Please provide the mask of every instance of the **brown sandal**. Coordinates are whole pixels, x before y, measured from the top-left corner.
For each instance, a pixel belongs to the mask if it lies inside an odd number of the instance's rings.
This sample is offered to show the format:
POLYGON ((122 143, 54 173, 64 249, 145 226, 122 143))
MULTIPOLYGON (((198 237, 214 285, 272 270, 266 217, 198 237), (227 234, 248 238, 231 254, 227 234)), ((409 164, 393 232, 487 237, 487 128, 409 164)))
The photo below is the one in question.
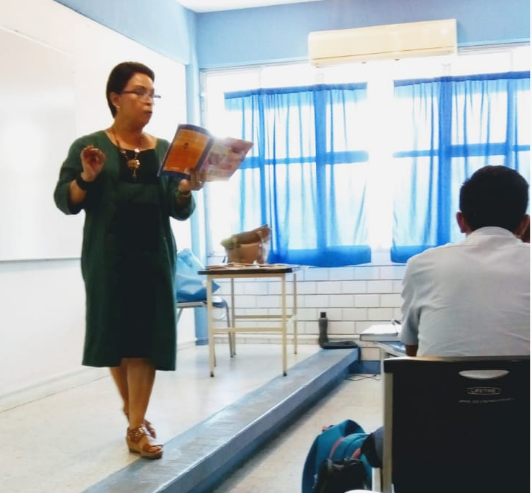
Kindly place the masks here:
MULTIPOLYGON (((155 428, 153 427, 151 422, 146 419, 144 419, 143 425, 151 436, 155 439, 157 437, 155 428)), ((127 413, 124 409, 124 414, 126 417, 129 424, 129 413, 127 413)))
POLYGON ((163 445, 155 442, 145 426, 141 426, 136 428, 127 430, 126 440, 130 453, 140 454, 141 457, 148 459, 160 459, 163 454, 163 445), (151 451, 151 449, 156 447, 157 451, 151 451))

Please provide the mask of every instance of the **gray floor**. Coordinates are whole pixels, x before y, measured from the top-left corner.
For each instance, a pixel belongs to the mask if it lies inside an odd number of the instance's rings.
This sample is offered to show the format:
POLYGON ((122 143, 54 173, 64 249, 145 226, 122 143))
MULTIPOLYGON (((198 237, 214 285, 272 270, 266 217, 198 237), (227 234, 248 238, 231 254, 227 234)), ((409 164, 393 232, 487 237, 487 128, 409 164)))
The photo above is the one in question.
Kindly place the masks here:
MULTIPOLYGON (((128 453, 124 440, 126 422, 120 411, 120 402, 111 378, 107 377, 0 413, 0 436, 4 451, 0 465, 1 490, 11 493, 77 493, 138 459, 128 453)), ((178 368, 176 372, 162 372, 158 374, 148 418, 152 420, 162 441, 168 441, 213 413, 220 410, 279 375, 280 371, 280 345, 248 345, 240 344, 237 358, 229 359, 225 344, 218 348, 218 365, 215 379, 209 377, 206 345, 178 352, 178 368)), ((381 383, 362 376, 344 382, 284 433, 274 440, 218 488, 216 492, 299 492, 302 466, 313 439, 323 426, 351 418, 370 431, 381 424, 381 383)), ((314 354, 319 348, 313 345, 301 345, 297 356, 289 353, 289 367, 314 354)))
POLYGON ((368 432, 374 431, 382 422, 382 394, 380 377, 353 376, 347 379, 283 433, 276 438, 227 479, 214 493, 299 493, 301 489, 301 481, 304 462, 314 439, 324 426, 338 423, 348 418, 357 422, 368 432))

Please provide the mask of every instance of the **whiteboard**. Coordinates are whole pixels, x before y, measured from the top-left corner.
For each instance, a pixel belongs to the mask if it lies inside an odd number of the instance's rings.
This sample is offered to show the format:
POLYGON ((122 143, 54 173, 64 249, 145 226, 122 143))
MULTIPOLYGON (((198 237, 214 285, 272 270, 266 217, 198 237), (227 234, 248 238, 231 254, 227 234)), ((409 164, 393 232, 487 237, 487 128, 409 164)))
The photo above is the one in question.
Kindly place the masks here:
POLYGON ((71 56, 16 33, 0 29, 0 65, 3 71, 0 80, 0 261, 30 259, 68 258, 80 256, 82 236, 83 212, 74 218, 65 215, 57 209, 53 200, 53 194, 60 166, 66 157, 66 151, 76 136, 76 121, 74 64, 71 56))

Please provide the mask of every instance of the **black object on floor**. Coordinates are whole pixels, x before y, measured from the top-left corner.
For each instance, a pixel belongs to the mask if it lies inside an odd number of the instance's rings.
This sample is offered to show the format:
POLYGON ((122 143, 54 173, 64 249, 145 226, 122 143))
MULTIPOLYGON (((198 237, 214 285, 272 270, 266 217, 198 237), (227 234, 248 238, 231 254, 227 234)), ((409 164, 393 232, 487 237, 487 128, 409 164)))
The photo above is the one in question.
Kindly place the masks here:
POLYGON ((330 342, 327 334, 328 326, 328 320, 325 312, 320 312, 320 317, 318 321, 319 327, 319 344, 322 349, 336 349, 357 348, 358 344, 354 341, 350 340, 330 342))
POLYGON ((330 341, 320 344, 320 347, 324 349, 338 349, 355 348, 359 347, 357 343, 355 341, 351 340, 345 340, 343 341, 330 341))

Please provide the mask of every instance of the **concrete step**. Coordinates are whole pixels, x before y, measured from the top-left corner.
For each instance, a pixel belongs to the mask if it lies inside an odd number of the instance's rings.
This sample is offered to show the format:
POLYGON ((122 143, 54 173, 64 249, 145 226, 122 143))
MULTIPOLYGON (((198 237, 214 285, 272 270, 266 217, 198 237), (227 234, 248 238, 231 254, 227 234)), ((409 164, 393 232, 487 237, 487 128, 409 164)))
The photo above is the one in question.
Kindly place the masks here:
POLYGON ((89 488, 83 493, 208 493, 258 449, 297 419, 313 405, 342 381, 358 362, 360 349, 346 349, 322 350, 292 367, 286 377, 279 376, 164 444, 164 458, 154 461, 140 459, 89 488))

